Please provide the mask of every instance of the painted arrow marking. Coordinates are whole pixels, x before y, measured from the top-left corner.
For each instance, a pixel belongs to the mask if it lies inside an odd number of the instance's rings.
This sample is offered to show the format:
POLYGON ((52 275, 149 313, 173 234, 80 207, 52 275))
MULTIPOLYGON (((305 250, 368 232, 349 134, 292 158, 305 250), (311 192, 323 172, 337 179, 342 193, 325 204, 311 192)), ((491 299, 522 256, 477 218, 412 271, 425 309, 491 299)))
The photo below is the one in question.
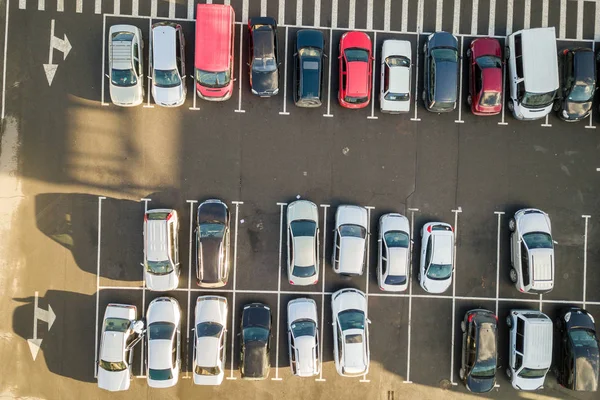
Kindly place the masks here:
POLYGON ((48 331, 50 330, 56 318, 56 316, 52 309, 52 307, 48 304, 48 310, 41 309, 38 305, 38 291, 35 292, 34 309, 33 336, 33 338, 27 340, 33 359, 35 360, 39 352, 42 343, 42 339, 37 337, 37 321, 42 320, 48 324, 48 331))
POLYGON ((45 72, 49 85, 51 85, 57 70, 59 64, 53 64, 53 53, 55 49, 63 53, 63 60, 65 60, 70 51, 72 47, 65 33, 63 40, 55 36, 54 35, 55 21, 53 18, 51 21, 50 43, 49 52, 49 59, 48 64, 43 64, 45 72))

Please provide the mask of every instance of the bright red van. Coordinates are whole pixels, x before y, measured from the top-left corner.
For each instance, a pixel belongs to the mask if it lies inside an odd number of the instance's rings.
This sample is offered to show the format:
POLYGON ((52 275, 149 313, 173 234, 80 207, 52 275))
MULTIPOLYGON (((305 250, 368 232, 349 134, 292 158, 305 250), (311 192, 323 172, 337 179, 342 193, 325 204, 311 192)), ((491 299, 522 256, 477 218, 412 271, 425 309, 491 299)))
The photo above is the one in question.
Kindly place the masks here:
POLYGON ((198 4, 196 11, 196 37, 195 60, 195 73, 196 91, 202 99, 214 101, 223 101, 230 98, 233 90, 234 40, 235 16, 233 8, 229 5, 207 4, 198 4))

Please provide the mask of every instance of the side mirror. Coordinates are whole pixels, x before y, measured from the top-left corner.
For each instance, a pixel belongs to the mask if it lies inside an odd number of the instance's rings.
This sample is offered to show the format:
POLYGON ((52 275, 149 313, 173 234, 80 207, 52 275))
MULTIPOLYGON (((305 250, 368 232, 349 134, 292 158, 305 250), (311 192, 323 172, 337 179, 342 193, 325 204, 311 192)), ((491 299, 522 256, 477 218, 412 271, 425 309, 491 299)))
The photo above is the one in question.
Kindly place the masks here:
POLYGON ((370 319, 366 319, 366 322, 369 324, 371 324, 371 320, 370 319))
POLYGON ((145 267, 145 264, 143 262, 139 264, 142 265, 140 266, 145 267))
POLYGON ((557 245, 559 243, 557 241, 553 240, 553 243, 557 245))
POLYGON ((234 83, 236 80, 237 82, 237 78, 233 78, 234 83))
POLYGON ((111 79, 110 78, 108 74, 105 74, 106 78, 107 78, 111 79))
POLYGON ((144 333, 144 324, 143 320, 138 320, 134 322, 132 329, 134 332, 140 335, 144 333))
POLYGON ((141 79, 145 76, 143 74, 140 74, 140 79, 141 79))

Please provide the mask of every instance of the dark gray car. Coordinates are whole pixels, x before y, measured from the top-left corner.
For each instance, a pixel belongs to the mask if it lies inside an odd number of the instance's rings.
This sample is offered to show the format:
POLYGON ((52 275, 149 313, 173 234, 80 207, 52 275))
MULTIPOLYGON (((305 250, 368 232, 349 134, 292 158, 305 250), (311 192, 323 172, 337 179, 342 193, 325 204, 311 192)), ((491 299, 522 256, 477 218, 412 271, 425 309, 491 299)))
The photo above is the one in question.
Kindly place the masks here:
POLYGON ((459 373, 460 378, 471 392, 482 393, 491 391, 494 387, 496 382, 497 358, 497 318, 495 314, 490 311, 483 309, 475 309, 467 312, 461 324, 461 328, 463 335, 461 365, 459 373))
POLYGON ((268 17, 252 18, 249 22, 249 50, 250 84, 252 93, 262 97, 269 97, 275 95, 279 92, 279 88, 278 84, 279 74, 278 44, 277 35, 277 25, 275 19, 268 17))
POLYGON ((240 366, 242 379, 260 380, 268 378, 270 367, 269 351, 270 349, 271 324, 271 312, 269 307, 261 303, 252 303, 245 306, 242 313, 240 366))
POLYGON ((458 92, 458 62, 459 58, 458 53, 458 42, 455 36, 446 32, 436 32, 429 36, 424 46, 425 61, 424 78, 424 90, 422 96, 425 106, 429 111, 441 113, 453 111, 456 107, 458 92))
POLYGON ((230 216, 228 208, 221 200, 211 199, 200 204, 197 211, 196 243, 197 261, 197 285, 204 287, 219 287, 227 284, 230 268, 229 258, 230 216))
POLYGON ((296 47, 294 57, 294 101, 297 107, 317 107, 321 105, 322 87, 322 73, 323 57, 324 39, 321 31, 305 29, 298 31, 296 38, 296 47))
POLYGON ((559 97, 554 104, 554 108, 560 118, 565 121, 569 122, 573 122, 581 120, 589 116, 592 106, 596 82, 596 69, 594 53, 590 48, 577 48, 575 49, 565 49, 559 53, 561 86, 559 90, 559 97))

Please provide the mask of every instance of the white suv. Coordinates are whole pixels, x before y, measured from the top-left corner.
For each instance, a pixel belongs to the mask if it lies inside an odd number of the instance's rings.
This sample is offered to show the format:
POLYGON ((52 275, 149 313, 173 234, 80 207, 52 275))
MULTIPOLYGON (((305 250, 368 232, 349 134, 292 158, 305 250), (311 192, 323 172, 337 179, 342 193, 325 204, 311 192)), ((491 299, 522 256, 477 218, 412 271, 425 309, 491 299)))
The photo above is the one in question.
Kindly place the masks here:
POLYGON ((173 290, 178 287, 178 281, 180 273, 178 250, 178 233, 179 225, 177 211, 170 209, 156 209, 145 212, 143 233, 144 239, 144 261, 142 264, 146 285, 150 290, 163 291, 173 290))
POLYGON ((185 101, 187 91, 185 81, 185 41, 183 31, 181 25, 167 22, 161 22, 153 25, 151 34, 152 36, 150 56, 151 61, 152 94, 156 104, 166 107, 176 107, 182 105, 185 101))

